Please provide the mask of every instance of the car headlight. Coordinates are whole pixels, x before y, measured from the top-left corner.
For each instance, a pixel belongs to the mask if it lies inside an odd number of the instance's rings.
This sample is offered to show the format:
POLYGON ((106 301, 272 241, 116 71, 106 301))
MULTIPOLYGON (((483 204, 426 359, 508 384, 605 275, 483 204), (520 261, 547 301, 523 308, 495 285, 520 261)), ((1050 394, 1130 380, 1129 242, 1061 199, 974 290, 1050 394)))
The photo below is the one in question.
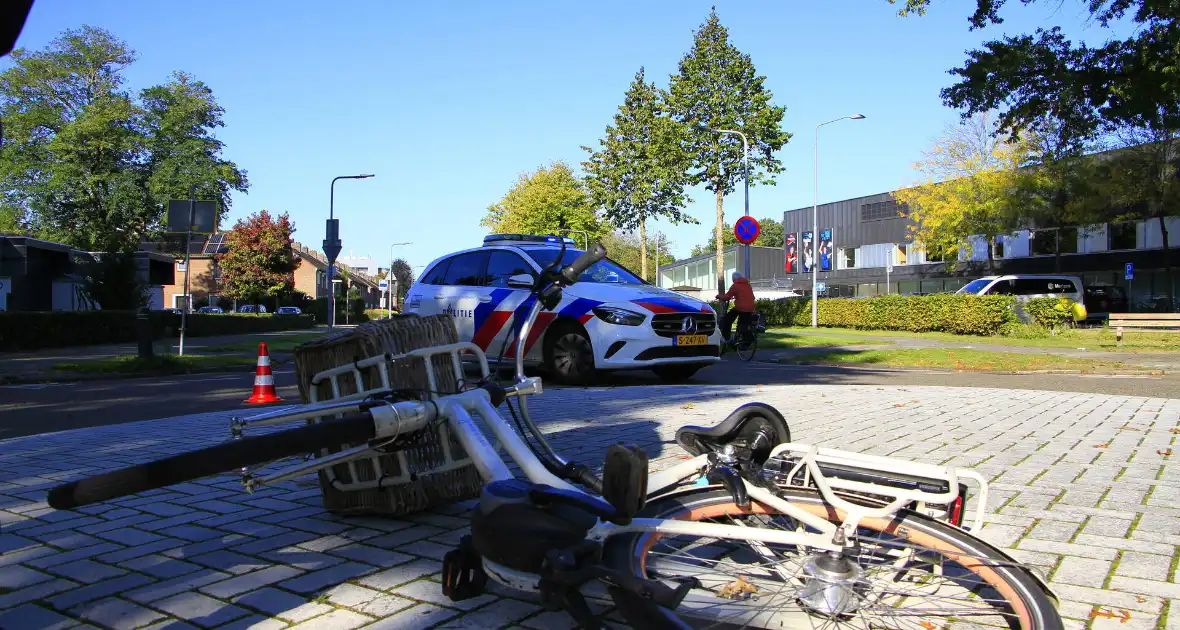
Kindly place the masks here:
POLYGON ((594 314, 600 319, 611 324, 627 326, 637 326, 643 323, 645 316, 642 314, 620 308, 604 306, 600 306, 593 309, 594 314))

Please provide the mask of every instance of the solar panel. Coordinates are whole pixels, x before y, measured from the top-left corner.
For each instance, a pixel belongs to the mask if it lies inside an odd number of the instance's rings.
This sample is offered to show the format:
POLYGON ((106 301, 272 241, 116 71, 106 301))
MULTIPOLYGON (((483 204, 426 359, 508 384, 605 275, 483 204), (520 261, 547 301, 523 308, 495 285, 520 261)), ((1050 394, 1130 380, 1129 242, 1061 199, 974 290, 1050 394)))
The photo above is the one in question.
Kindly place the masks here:
POLYGON ((203 254, 213 254, 224 253, 228 250, 225 244, 225 233, 216 233, 210 235, 204 245, 203 254))

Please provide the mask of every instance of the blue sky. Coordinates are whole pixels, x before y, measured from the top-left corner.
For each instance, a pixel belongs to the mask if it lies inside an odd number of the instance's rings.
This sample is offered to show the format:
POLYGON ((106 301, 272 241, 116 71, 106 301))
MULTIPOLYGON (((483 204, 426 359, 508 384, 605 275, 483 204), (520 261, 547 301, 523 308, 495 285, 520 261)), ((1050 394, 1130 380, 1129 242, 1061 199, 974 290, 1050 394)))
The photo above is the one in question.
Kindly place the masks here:
MULTIPOLYGON (((184 70, 209 84, 226 111, 225 154, 249 172, 250 193, 235 195, 231 221, 261 209, 291 213, 300 242, 318 248, 323 239, 330 180, 338 174, 375 173, 374 179, 338 182, 335 203, 345 251, 387 260, 392 242, 413 241, 396 252, 419 266, 444 253, 478 244, 484 233, 478 221, 522 174, 556 159, 576 165, 585 158, 581 145, 595 146, 640 65, 663 87, 713 3, 690 0, 562 2, 342 2, 255 0, 182 2, 139 0, 37 0, 18 46, 40 48, 63 30, 89 24, 110 29, 141 55, 126 75, 133 90, 164 81, 173 70, 184 70)), ((885 0, 715 2, 734 43, 751 57, 786 114, 783 127, 796 136, 779 154, 786 168, 776 185, 751 189, 751 213, 761 217, 812 204, 813 130, 817 123, 859 111, 868 119, 833 124, 821 130, 819 202, 877 193, 913 181, 912 162, 957 113, 942 106, 937 91, 952 82, 946 70, 963 62, 964 51, 992 38, 1060 24, 1075 39, 1100 42, 1110 33, 1089 22, 1081 0, 1042 2, 1029 7, 1012 0, 1003 25, 969 33, 966 18, 974 2, 942 0, 924 17, 900 18, 885 0)), ((699 188, 689 209, 702 225, 654 226, 667 232, 675 255, 684 256, 712 230, 713 200, 699 188)), ((728 221, 742 215, 741 190, 725 200, 728 221)))

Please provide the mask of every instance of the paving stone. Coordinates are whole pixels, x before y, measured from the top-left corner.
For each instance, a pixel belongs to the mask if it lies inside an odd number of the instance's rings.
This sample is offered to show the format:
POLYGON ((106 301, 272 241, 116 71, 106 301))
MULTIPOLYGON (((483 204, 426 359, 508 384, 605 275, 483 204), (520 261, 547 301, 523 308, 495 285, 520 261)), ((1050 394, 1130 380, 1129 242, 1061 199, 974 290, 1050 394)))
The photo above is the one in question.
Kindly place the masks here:
POLYGON ((388 567, 414 560, 414 556, 409 555, 362 544, 351 544, 331 549, 328 553, 371 565, 382 567, 388 567))
POLYGON ((102 532, 95 535, 107 540, 127 546, 135 546, 144 545, 162 540, 164 536, 146 532, 133 528, 122 528, 114 530, 102 532))
POLYGON ((303 572, 292 567, 280 566, 273 566, 242 575, 200 588, 201 591, 219 598, 227 598, 273 584, 300 574, 303 572))
POLYGON ((184 545, 163 552, 163 555, 181 559, 186 559, 212 552, 229 548, 242 544, 249 539, 240 535, 233 534, 220 537, 202 542, 184 545))
POLYGON ((433 627, 457 616, 458 612, 428 604, 420 604, 413 607, 394 614, 365 627, 368 630, 419 630, 433 627))
POLYGON ((443 593, 441 584, 427 579, 420 579, 395 588, 392 592, 396 595, 400 595, 415 600, 466 610, 477 608, 495 600, 494 596, 486 593, 466 600, 452 601, 443 593))
POLYGON ((26 604, 16 608, 0 613, 0 630, 62 630, 76 626, 79 623, 75 620, 42 607, 30 604, 26 604))
POLYGON ((374 621, 373 617, 347 610, 338 609, 294 627, 302 629, 345 630, 366 626, 374 621))
POLYGON ((236 575, 246 573, 270 566, 272 564, 257 558, 236 553, 226 550, 220 550, 190 558, 189 561, 215 569, 236 575))
POLYGON ((387 594, 380 594, 375 598, 353 607, 360 612, 379 618, 383 618, 418 604, 418 602, 387 594))
POLYGON ((47 599, 48 603, 57 609, 67 609, 83 603, 89 602, 114 595, 152 583, 152 578, 136 574, 129 574, 87 586, 76 588, 66 591, 47 599))
POLYGON ((115 628, 119 630, 137 628, 144 626, 163 617, 161 613, 118 598, 109 598, 86 604, 72 611, 80 617, 104 626, 115 628))
POLYGON ((297 547, 290 547, 259 555, 263 558, 277 564, 284 564, 308 571, 313 571, 329 567, 344 562, 341 558, 305 550, 297 547))
POLYGON ((192 573, 201 569, 200 566, 160 555, 153 554, 136 558, 125 562, 120 566, 136 571, 147 574, 160 579, 168 579, 192 573))
POLYGON ((96 559, 106 563, 115 564, 159 552, 165 552, 174 549, 183 545, 183 541, 171 539, 164 539, 159 541, 140 546, 130 547, 123 550, 97 556, 96 559))
POLYGON ((1052 578, 1053 582, 1057 582, 1097 588, 1103 585, 1112 565, 1110 561, 1070 556, 1062 557, 1061 562, 1052 578))
POLYGON ((429 558, 440 561, 444 558, 445 554, 452 550, 457 544, 449 546, 426 540, 421 540, 399 547, 397 551, 409 554, 429 558))
POLYGON ((1132 551, 1126 551, 1121 555, 1115 575, 1159 581, 1166 581, 1170 578, 1168 574, 1173 559, 1169 556, 1141 553, 1132 551))
POLYGON ((251 555, 295 545, 316 538, 314 534, 303 532, 290 532, 269 537, 233 546, 232 550, 239 553, 251 555))
POLYGON ((16 590, 42 582, 51 580, 54 576, 19 565, 13 565, 0 568, 0 589, 4 589, 6 592, 16 590))
POLYGON ((161 581, 155 584, 126 593, 125 598, 144 603, 155 601, 179 593, 195 589, 202 586, 225 579, 228 575, 220 572, 209 570, 200 570, 192 573, 167 580, 161 581))
POLYGON ((1029 534, 1031 538, 1043 540, 1063 542, 1069 542, 1078 530, 1080 526, 1076 523, 1046 519, 1038 521, 1029 534))
POLYGON ((354 562, 347 562, 341 564, 309 573, 280 583, 281 587, 299 593, 305 593, 315 591, 350 579, 374 571, 376 567, 354 562))
POLYGON ((154 607, 165 611, 177 617, 202 627, 215 627, 248 615, 248 611, 233 605, 193 592, 186 592, 152 603, 154 607))
POLYGON ((1117 554, 1117 550, 1106 548, 1099 548, 1075 544, 1038 540, 1030 538, 1025 538, 1019 544, 1017 548, 1056 554, 1113 561, 1117 554))
POLYGON ((0 610, 9 608, 30 602, 38 601, 55 594, 74 589, 79 584, 66 580, 57 579, 46 582, 42 582, 13 592, 0 595, 0 610))
POLYGON ((121 546, 109 543, 100 544, 41 557, 28 561, 27 564, 34 567, 45 568, 86 559, 98 555, 124 549, 121 546))
POLYGON ((980 531, 980 537, 996 546, 1003 547, 1010 547, 1024 536, 1025 532, 1025 528, 1011 525, 1003 525, 995 523, 985 523, 983 527, 980 531))
POLYGON ((440 572, 442 568, 441 563, 428 560, 417 560, 412 562, 396 566, 390 569, 359 578, 354 582, 379 590, 388 590, 424 576, 440 572))
POLYGON ((127 573, 127 571, 109 565, 97 563, 90 560, 83 560, 55 566, 49 569, 59 575, 82 583, 91 584, 116 577, 127 573))
POLYGON ((537 605, 512 599, 503 599, 476 610, 448 623, 446 627, 476 630, 483 630, 489 628, 499 628, 520 620, 541 610, 537 605))
POLYGON ((310 601, 304 597, 271 587, 266 587, 241 596, 233 600, 236 604, 296 623, 321 615, 333 610, 332 606, 310 601))
POLYGON ((288 623, 275 619, 271 619, 260 616, 255 615, 243 618, 218 627, 218 630, 276 630, 288 627, 288 623))
POLYGON ((1138 593, 1146 595, 1152 595, 1167 599, 1180 599, 1180 584, 1127 577, 1116 576, 1111 579, 1110 586, 1115 589, 1130 593, 1138 593))
POLYGON ((1131 520, 1096 516, 1089 519, 1082 531, 1084 534, 1109 537, 1122 538, 1126 536, 1132 522, 1131 520))

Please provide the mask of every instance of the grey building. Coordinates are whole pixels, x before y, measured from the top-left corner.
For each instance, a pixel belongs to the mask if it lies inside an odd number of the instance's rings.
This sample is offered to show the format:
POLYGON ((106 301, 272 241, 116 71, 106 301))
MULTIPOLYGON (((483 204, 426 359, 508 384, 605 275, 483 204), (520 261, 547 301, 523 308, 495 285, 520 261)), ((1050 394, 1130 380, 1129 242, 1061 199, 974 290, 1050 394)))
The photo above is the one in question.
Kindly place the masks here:
MULTIPOLYGON (((1114 285, 1126 289, 1133 310, 1166 310, 1167 288, 1164 260, 1167 255, 1173 267, 1180 267, 1180 216, 1166 219, 1171 250, 1164 250, 1159 220, 1139 221, 1053 229, 1026 229, 999 238, 993 251, 995 271, 988 270, 986 239, 974 239, 951 270, 944 262, 929 260, 920 246, 912 241, 907 208, 897 203, 890 192, 824 204, 818 207, 821 260, 819 280, 826 283, 828 296, 864 296, 888 293, 929 293, 954 291, 972 279, 993 274, 1035 273, 1044 274, 1061 273, 1080 276, 1085 286, 1114 285), (1133 279, 1125 279, 1126 264, 1133 266, 1133 279), (886 268, 892 262, 892 270, 887 277, 886 268)), ((812 206, 784 212, 785 251, 783 268, 799 287, 810 287, 809 247, 812 230, 812 206)))
MULTIPOLYGON (((681 260, 659 268, 659 286, 710 300, 716 292, 716 265, 714 252, 681 260)), ((751 267, 749 280, 757 293, 765 294, 774 291, 784 292, 791 289, 793 284, 798 282, 798 278, 788 278, 783 271, 783 250, 776 247, 751 246, 751 267)), ((742 255, 739 246, 731 246, 725 250, 723 275, 728 286, 733 271, 740 271, 742 266, 742 255)))

